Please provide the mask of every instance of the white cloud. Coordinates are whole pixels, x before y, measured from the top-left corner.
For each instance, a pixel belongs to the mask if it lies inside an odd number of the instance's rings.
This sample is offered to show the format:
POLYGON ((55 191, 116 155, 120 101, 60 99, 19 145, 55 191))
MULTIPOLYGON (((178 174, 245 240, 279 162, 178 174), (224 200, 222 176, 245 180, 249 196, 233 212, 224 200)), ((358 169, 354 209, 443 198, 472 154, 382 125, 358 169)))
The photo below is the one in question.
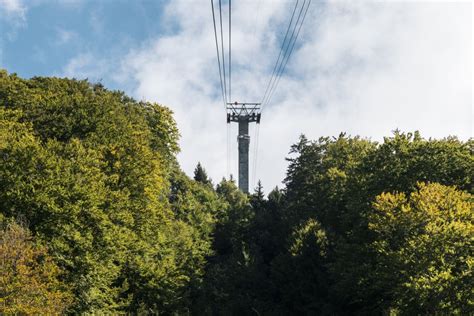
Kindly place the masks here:
MULTIPOLYGON (((292 143, 296 142, 299 134, 304 133, 311 138, 329 135, 338 135, 341 130, 379 140, 398 127, 404 131, 420 130, 425 137, 442 137, 453 134, 465 139, 472 136, 472 12, 470 3, 352 2, 336 2, 324 3, 313 1, 296 49, 281 80, 271 104, 264 109, 260 133, 257 177, 261 178, 267 190, 276 185, 283 179, 287 164, 284 159, 292 143)), ((142 47, 132 50, 122 60, 120 77, 115 70, 112 77, 129 79, 136 82, 135 97, 159 102, 173 108, 182 135, 180 161, 184 170, 190 175, 198 160, 202 162, 212 177, 218 181, 226 172, 226 122, 220 91, 210 5, 182 0, 170 2, 165 11, 165 20, 179 29, 174 34, 148 41, 142 47)), ((241 1, 233 3, 232 50, 233 69, 232 100, 252 102, 260 101, 279 48, 280 33, 286 30, 292 3, 284 1, 241 1)), ((86 54, 71 62, 65 70, 68 74, 107 71, 90 65, 98 62, 86 54)), ((231 172, 236 176, 236 127, 232 126, 233 163, 231 172)))
POLYGON ((103 33, 104 29, 104 23, 103 18, 104 14, 100 6, 96 6, 90 13, 89 18, 89 24, 92 28, 95 33, 99 34, 103 33))
POLYGON ((88 78, 92 82, 100 81, 105 76, 111 71, 110 67, 110 63, 103 59, 99 58, 93 54, 89 52, 85 53, 81 53, 75 57, 70 60, 67 65, 63 68, 61 76, 67 77, 71 77, 79 79, 83 79, 88 78))
POLYGON ((6 21, 9 25, 9 29, 1 31, 10 40, 14 39, 16 35, 19 28, 26 26, 26 15, 27 9, 25 5, 22 0, 0 0, 0 21, 2 20, 6 21))
POLYGON ((0 9, 2 10, 3 14, 6 14, 12 16, 18 16, 24 19, 25 11, 26 13, 26 8, 21 0, 0 0, 0 9))
POLYGON ((56 37, 55 44, 60 45, 68 44, 69 43, 73 40, 76 39, 78 35, 73 31, 68 30, 60 28, 58 28, 56 32, 56 37))

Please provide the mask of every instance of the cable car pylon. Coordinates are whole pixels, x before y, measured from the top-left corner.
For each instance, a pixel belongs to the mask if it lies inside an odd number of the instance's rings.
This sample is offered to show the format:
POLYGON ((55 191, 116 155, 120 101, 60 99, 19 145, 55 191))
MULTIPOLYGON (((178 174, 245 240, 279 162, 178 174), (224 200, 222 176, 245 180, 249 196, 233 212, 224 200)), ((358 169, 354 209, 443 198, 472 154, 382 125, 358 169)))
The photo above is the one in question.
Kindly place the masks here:
POLYGON ((238 183, 239 189, 246 193, 249 193, 249 146, 250 142, 249 127, 249 123, 254 123, 260 124, 261 114, 261 103, 242 103, 234 102, 232 103, 227 103, 226 109, 227 111, 227 123, 235 122, 238 123, 238 135, 237 139, 238 143, 238 183))

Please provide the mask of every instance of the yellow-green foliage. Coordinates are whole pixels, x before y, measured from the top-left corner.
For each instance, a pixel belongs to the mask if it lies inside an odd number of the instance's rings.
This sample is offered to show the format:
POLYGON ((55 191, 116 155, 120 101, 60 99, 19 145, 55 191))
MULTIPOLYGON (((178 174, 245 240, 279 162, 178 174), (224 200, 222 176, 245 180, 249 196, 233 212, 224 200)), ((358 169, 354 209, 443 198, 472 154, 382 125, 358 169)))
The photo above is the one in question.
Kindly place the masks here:
POLYGON ((312 142, 303 136, 291 149, 284 191, 276 188, 265 198, 261 182, 251 196, 240 191, 232 180, 224 180, 214 188, 203 167, 198 164, 193 181, 180 170, 175 157, 178 151, 178 131, 170 110, 159 104, 136 101, 120 92, 107 90, 101 85, 77 80, 36 77, 26 80, 0 70, 0 218, 4 220, 25 219, 33 239, 23 244, 31 258, 27 273, 39 276, 5 281, 3 287, 39 289, 43 294, 33 294, 14 300, 12 294, 0 293, 5 313, 70 314, 132 314, 299 315, 474 314, 472 285, 473 255, 473 224, 474 140, 462 141, 454 137, 437 140, 423 138, 418 134, 396 132, 381 143, 342 134, 335 138, 324 137, 312 142), (24 305, 28 297, 47 306, 57 302, 51 311, 35 310, 40 304, 24 305), (49 270, 45 271, 34 263, 41 259, 35 254, 40 254, 49 270), (60 285, 69 290, 72 299, 69 306, 67 297, 60 285))
POLYGON ((70 294, 66 291, 64 286, 58 279, 60 271, 50 256, 45 247, 36 243, 27 229, 15 223, 10 223, 0 230, 0 314, 5 315, 61 315, 70 303, 70 294))
POLYGON ((467 192, 456 190, 456 188, 437 184, 426 184, 420 183, 418 191, 411 193, 408 199, 405 194, 384 193, 378 196, 374 205, 374 212, 370 217, 369 228, 378 235, 373 245, 378 254, 380 262, 377 271, 385 280, 389 280, 388 275, 398 275, 391 288, 395 299, 393 308, 406 314, 416 314, 422 311, 439 312, 450 314, 467 314, 474 311, 474 297, 473 276, 474 258, 473 254, 474 244, 474 209, 473 196, 467 192))
POLYGON ((309 219, 300 227, 294 231, 291 238, 292 242, 290 248, 290 253, 294 256, 302 255, 305 249, 309 249, 313 248, 319 249, 319 255, 325 257, 328 240, 325 232, 317 221, 313 219, 309 219))
MULTIPOLYGON (((203 272, 205 256, 210 253, 210 241, 217 198, 212 189, 201 189, 198 183, 184 194, 191 199, 206 191, 182 211, 173 206, 171 187, 172 175, 178 171, 175 155, 178 151, 178 132, 170 110, 158 104, 137 102, 120 92, 106 90, 100 85, 92 85, 86 81, 52 78, 34 78, 26 80, 0 70, 0 210, 6 218, 25 218, 34 235, 47 244, 54 260, 64 271, 62 278, 71 288, 74 300, 69 311, 73 313, 101 313, 134 312, 140 309, 155 312, 167 312, 185 309, 189 302, 189 285, 198 281, 203 272), (192 221, 187 220, 191 215, 182 212, 194 212, 192 221)), ((187 177, 183 182, 192 183, 187 177)))

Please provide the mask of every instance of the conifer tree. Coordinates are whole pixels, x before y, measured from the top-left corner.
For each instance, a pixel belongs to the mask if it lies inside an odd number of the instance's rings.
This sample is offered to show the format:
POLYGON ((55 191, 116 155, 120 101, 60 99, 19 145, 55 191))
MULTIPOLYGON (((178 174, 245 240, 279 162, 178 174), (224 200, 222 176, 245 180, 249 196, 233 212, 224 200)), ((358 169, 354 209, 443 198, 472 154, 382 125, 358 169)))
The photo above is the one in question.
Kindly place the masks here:
POLYGON ((258 179, 257 186, 255 189, 255 191, 254 195, 259 201, 263 201, 264 197, 263 186, 260 179, 259 181, 258 179))
POLYGON ((194 171, 194 180, 200 182, 204 184, 209 184, 210 182, 210 180, 208 178, 207 172, 205 170, 202 166, 200 162, 199 161, 194 171))
POLYGON ((259 180, 255 189, 254 188, 254 192, 251 196, 250 201, 255 210, 259 211, 257 210, 263 209, 264 198, 265 198, 262 185, 261 180, 259 180))

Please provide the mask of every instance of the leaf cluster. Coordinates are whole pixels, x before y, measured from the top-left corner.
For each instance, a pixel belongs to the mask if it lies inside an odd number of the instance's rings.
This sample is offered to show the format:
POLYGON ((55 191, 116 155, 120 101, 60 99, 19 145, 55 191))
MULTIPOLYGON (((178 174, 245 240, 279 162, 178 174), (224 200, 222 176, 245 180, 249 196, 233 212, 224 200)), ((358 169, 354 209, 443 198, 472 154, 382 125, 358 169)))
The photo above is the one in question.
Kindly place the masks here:
POLYGON ((26 80, 0 70, 0 209, 2 216, 8 219, 25 218, 35 240, 48 246, 47 252, 58 267, 61 281, 70 289, 73 299, 67 310, 71 313, 111 313, 144 311, 148 313, 182 311, 188 308, 192 287, 199 283, 205 263, 204 258, 211 253, 211 236, 215 218, 221 203, 212 188, 186 178, 179 169, 175 156, 178 151, 178 131, 169 109, 156 103, 138 102, 117 91, 109 91, 99 84, 92 84, 84 80, 36 77, 26 80))

